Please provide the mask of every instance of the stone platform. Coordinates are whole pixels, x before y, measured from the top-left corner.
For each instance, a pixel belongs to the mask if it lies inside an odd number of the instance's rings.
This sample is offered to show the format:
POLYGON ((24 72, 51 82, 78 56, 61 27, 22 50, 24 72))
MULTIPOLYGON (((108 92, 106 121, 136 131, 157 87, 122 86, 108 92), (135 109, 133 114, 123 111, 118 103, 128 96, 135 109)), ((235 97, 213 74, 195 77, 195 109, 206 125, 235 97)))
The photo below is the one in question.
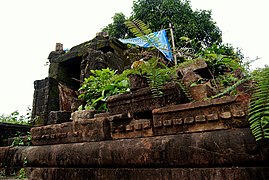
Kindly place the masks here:
POLYGON ((148 179, 204 179, 268 179, 269 175, 269 166, 268 142, 264 142, 262 148, 257 144, 248 128, 234 128, 236 129, 223 130, 200 133, 193 133, 163 136, 141 138, 137 138, 78 143, 36 146, 19 148, 9 148, 14 153, 8 158, 8 154, 0 155, 5 159, 12 159, 12 166, 18 166, 22 163, 24 159, 27 159, 27 169, 30 179, 65 179, 69 177, 73 179, 145 179, 142 177, 148 177, 148 179))
POLYGON ((26 147, 8 147, 0 149, 0 167, 23 167, 23 162, 28 161, 24 166, 27 171, 29 179, 158 179, 232 179, 269 179, 269 141, 256 142, 248 126, 246 105, 248 101, 248 95, 240 95, 235 97, 227 97, 183 104, 171 105, 153 109, 149 115, 148 111, 137 116, 133 113, 126 113, 116 114, 112 113, 98 114, 93 111, 79 111, 72 114, 72 121, 64 123, 31 128, 34 146, 26 147))

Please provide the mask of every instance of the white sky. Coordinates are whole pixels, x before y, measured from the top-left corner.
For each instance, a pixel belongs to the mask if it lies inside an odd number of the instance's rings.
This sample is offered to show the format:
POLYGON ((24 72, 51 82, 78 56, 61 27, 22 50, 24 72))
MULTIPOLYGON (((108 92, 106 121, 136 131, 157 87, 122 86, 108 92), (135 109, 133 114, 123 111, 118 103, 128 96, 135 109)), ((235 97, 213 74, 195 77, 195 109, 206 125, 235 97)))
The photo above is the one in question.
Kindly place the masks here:
MULTIPOLYGON (((43 79, 48 76, 48 66, 44 66, 50 51, 54 50, 56 42, 63 43, 64 49, 69 48, 93 38, 98 31, 103 27, 112 22, 111 17, 118 12, 123 12, 126 16, 130 15, 133 0, 48 0, 44 1, 38 0, 0 0, 0 50, 1 54, 0 79, 1 86, 0 91, 0 114, 4 113, 8 114, 16 110, 24 113, 28 106, 32 105, 34 87, 33 81, 43 79)), ((262 57, 253 66, 262 66, 269 63, 269 56, 266 50, 267 44, 269 40, 267 33, 269 33, 267 17, 269 17, 267 0, 191 0, 192 7, 195 9, 201 9, 212 10, 213 18, 223 32, 223 38, 224 42, 230 43, 235 47, 239 47, 243 49, 243 53, 253 59, 257 56, 262 57)))

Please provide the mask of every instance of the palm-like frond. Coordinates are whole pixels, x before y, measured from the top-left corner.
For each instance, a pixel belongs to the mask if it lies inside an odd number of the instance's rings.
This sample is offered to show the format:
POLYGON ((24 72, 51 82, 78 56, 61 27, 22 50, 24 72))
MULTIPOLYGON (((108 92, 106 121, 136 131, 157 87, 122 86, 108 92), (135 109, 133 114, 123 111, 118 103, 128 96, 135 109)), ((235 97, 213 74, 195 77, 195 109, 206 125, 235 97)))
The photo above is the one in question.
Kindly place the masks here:
POLYGON ((249 116, 248 120, 250 124, 250 127, 254 136, 256 140, 257 141, 265 138, 269 138, 269 68, 267 67, 263 69, 260 72, 255 74, 253 78, 257 84, 256 85, 254 91, 252 95, 250 104, 249 109, 249 116))
POLYGON ((147 35, 152 33, 151 29, 144 23, 140 20, 136 19, 131 21, 126 21, 125 24, 133 34, 137 37, 139 37, 147 35))
POLYGON ((187 88, 186 87, 183 81, 181 80, 183 79, 177 79, 176 82, 177 83, 184 94, 189 101, 193 101, 192 95, 191 94, 187 88))
POLYGON ((224 91, 220 93, 211 97, 212 98, 218 98, 226 94, 227 94, 236 89, 236 87, 237 87, 243 83, 249 80, 250 80, 249 76, 248 78, 245 78, 238 81, 234 84, 231 86, 230 86, 223 90, 224 91))
POLYGON ((140 20, 136 19, 131 21, 126 21, 125 24, 132 33, 137 37, 139 37, 151 45, 155 47, 158 47, 160 44, 159 39, 154 36, 154 34, 148 26, 143 22, 140 20))

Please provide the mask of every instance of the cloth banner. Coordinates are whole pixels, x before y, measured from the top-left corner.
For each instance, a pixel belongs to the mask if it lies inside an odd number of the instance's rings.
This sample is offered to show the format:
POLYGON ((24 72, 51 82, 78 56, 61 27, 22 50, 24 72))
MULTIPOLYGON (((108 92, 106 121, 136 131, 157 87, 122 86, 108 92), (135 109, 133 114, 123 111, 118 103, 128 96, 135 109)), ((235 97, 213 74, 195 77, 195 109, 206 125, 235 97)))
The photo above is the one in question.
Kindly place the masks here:
POLYGON ((172 51, 167 37, 166 32, 165 30, 160 30, 162 31, 155 32, 146 36, 149 40, 155 38, 159 40, 154 45, 154 40, 152 40, 153 43, 150 43, 140 37, 133 38, 127 39, 120 39, 118 40, 125 44, 131 44, 138 45, 138 46, 146 48, 154 46, 161 52, 162 52, 165 57, 170 61, 173 61, 172 51), (151 37, 153 38, 150 38, 151 37))

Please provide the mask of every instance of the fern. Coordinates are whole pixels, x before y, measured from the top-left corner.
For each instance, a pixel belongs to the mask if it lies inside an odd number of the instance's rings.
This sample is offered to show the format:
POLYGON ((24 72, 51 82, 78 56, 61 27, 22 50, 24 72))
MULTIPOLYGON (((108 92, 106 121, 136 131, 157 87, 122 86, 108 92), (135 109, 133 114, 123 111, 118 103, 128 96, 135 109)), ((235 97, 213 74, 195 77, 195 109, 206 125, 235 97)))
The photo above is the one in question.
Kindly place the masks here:
POLYGON ((144 35, 150 34, 152 33, 151 29, 144 23, 140 20, 136 19, 131 21, 126 21, 125 24, 133 34, 137 37, 146 36, 144 35))
MULTIPOLYGON (((150 86, 153 97, 161 97, 163 94, 162 89, 164 84, 168 81, 175 80, 180 87, 180 88, 189 100, 192 100, 190 94, 186 88, 185 88, 184 84, 181 80, 173 78, 174 75, 175 77, 176 72, 176 68, 175 67, 169 68, 164 64, 159 62, 157 58, 151 58, 148 62, 143 64, 139 67, 137 72, 141 75, 146 77, 149 85, 150 86)), ((161 45, 160 44, 159 39, 156 37, 154 35, 148 26, 140 20, 135 20, 131 21, 126 21, 125 24, 129 29, 135 36, 139 37, 147 42, 152 46, 156 48, 161 45)), ((187 62, 189 63, 185 63, 180 66, 185 66, 189 65, 192 61, 187 62)))
MULTIPOLYGON (((159 63, 157 58, 151 58, 148 63, 145 63, 138 68, 140 72, 139 74, 146 77, 148 83, 151 88, 151 91, 153 95, 153 97, 159 97, 163 95, 162 88, 162 87, 164 83, 167 78, 166 74, 163 72, 166 70, 156 67, 162 63, 159 63)), ((125 24, 129 29, 136 37, 140 37, 140 38, 148 43, 152 46, 156 48, 160 45, 159 38, 155 37, 150 28, 144 23, 140 20, 136 19, 131 21, 126 21, 125 24)))
POLYGON ((176 68, 184 68, 191 65, 192 64, 196 63, 197 60, 200 60, 198 59, 190 59, 192 60, 187 60, 178 64, 177 66, 176 64, 176 68))
POLYGON ((212 98, 217 98, 229 93, 230 92, 236 89, 236 87, 247 81, 251 79, 249 76, 248 78, 242 79, 237 82, 231 86, 230 86, 223 90, 224 91, 216 95, 211 97, 212 98))
POLYGON ((132 33, 137 37, 139 37, 148 43, 152 46, 157 47, 160 45, 159 39, 156 37, 154 35, 151 29, 143 22, 140 20, 136 19, 131 21, 126 21, 125 24, 132 33))
POLYGON ((163 86, 167 81, 171 80, 171 72, 170 68, 159 62, 157 58, 151 58, 149 61, 141 66, 141 73, 142 77, 144 74, 147 79, 147 81, 151 89, 151 91, 153 95, 153 97, 161 97, 163 94, 162 90, 163 86))
POLYGON ((186 87, 183 81, 181 80, 183 79, 177 79, 175 82, 177 83, 184 94, 189 101, 193 101, 193 99, 190 92, 189 91, 186 87))
POLYGON ((269 138, 269 67, 265 67, 265 68, 255 73, 252 74, 254 74, 253 78, 256 83, 253 94, 252 93, 249 109, 249 117, 248 119, 252 133, 257 141, 258 141, 265 138, 269 138))

